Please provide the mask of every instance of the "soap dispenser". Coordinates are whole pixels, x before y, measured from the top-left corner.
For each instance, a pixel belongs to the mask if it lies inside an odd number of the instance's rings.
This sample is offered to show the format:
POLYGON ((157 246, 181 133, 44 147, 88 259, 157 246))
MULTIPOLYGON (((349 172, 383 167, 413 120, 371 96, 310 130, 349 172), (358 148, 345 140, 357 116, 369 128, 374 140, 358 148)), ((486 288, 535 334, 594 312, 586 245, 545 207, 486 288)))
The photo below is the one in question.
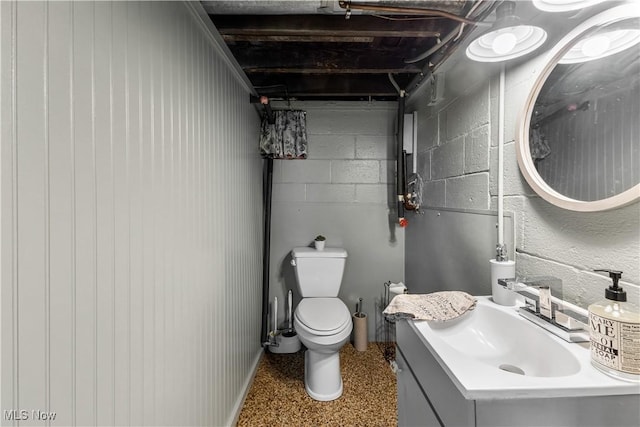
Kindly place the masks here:
POLYGON ((589 317, 592 365, 607 374, 622 379, 640 382, 640 313, 637 307, 627 301, 627 294, 618 283, 622 275, 622 271, 606 270, 595 270, 595 271, 608 273, 613 283, 605 291, 605 299, 592 304, 588 307, 589 317))

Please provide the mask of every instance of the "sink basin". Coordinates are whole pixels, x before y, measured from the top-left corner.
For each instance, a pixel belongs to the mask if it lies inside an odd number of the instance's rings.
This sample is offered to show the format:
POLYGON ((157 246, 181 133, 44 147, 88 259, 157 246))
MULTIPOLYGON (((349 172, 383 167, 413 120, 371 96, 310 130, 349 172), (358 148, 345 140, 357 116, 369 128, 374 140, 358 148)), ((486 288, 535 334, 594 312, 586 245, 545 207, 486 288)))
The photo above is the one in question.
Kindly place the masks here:
POLYGON ((454 320, 446 322, 409 321, 409 325, 432 354, 466 399, 536 398, 638 394, 640 390, 640 385, 610 377, 591 366, 589 343, 568 343, 519 315, 516 308, 497 305, 488 297, 477 297, 478 301, 475 309, 454 320))
POLYGON ((572 375, 580 371, 580 364, 575 355, 547 332, 520 317, 515 317, 490 301, 481 299, 475 309, 452 321, 440 323, 430 322, 428 325, 435 336, 442 340, 444 344, 493 368, 517 375, 524 375, 540 377, 556 377, 572 375))

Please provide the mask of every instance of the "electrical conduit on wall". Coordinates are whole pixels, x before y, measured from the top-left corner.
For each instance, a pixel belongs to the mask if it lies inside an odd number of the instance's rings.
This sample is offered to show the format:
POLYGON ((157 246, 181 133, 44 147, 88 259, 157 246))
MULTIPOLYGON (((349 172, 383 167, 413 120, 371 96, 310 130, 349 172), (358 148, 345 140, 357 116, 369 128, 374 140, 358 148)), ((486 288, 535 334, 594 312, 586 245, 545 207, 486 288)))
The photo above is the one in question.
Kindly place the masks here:
POLYGON ((505 102, 504 98, 505 94, 505 66, 502 64, 499 77, 499 89, 498 102, 499 106, 498 117, 498 168, 497 172, 498 186, 497 207, 498 205, 498 222, 497 226, 498 230, 496 259, 490 260, 491 272, 491 283, 492 295, 495 302, 502 305, 515 305, 515 293, 504 288, 497 283, 499 279, 515 277, 515 261, 508 259, 506 246, 504 240, 504 207, 503 203, 504 197, 504 129, 505 115, 504 106, 505 102))

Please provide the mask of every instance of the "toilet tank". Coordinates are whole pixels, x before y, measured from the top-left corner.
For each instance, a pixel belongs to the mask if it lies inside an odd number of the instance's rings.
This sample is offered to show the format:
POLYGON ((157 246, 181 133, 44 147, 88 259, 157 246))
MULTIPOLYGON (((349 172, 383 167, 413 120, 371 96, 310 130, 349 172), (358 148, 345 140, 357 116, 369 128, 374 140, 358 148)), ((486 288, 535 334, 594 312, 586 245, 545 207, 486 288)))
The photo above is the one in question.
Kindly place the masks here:
POLYGON ((300 292, 303 298, 314 297, 337 297, 340 287, 347 255, 346 249, 338 248, 326 248, 322 251, 307 247, 297 247, 292 250, 293 265, 300 292))

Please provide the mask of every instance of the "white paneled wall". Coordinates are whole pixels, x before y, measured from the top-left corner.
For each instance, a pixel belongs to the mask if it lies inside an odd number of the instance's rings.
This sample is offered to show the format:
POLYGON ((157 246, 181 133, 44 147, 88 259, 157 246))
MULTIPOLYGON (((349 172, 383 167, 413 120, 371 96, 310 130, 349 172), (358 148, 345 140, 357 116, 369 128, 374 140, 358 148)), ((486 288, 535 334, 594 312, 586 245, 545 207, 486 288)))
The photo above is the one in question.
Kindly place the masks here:
POLYGON ((55 425, 223 425, 232 421, 259 355, 262 226, 261 163, 257 150, 258 117, 248 101, 247 90, 234 75, 190 4, 163 2, 0 2, 1 232, 2 410, 27 410, 29 420, 18 424, 47 425, 33 418, 33 410, 56 412, 55 425))

